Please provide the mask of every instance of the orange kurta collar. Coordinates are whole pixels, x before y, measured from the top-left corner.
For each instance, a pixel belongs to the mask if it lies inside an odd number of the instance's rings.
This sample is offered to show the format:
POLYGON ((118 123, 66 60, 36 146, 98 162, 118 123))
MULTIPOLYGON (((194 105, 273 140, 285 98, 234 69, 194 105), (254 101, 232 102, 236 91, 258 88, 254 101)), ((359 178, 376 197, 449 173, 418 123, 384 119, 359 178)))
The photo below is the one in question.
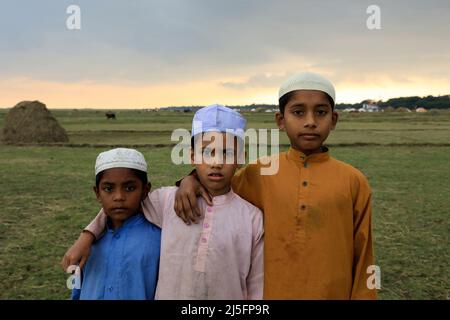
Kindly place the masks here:
POLYGON ((315 153, 308 156, 307 156, 303 153, 291 147, 290 147, 287 153, 287 158, 296 162, 304 163, 307 162, 320 162, 328 160, 330 158, 329 151, 327 147, 323 146, 323 151, 319 153, 315 153))

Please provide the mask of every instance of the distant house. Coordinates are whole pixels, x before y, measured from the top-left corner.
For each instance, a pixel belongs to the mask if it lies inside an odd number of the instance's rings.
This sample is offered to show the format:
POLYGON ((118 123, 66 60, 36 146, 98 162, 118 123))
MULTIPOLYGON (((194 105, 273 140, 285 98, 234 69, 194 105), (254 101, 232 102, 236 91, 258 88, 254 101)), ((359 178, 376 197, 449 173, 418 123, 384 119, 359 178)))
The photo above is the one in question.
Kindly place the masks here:
POLYGON ((359 109, 360 112, 379 112, 380 110, 379 106, 377 105, 375 101, 371 100, 366 100, 362 102, 362 108, 359 109))
POLYGON ((416 108, 416 112, 419 113, 424 113, 428 112, 428 110, 424 108, 420 107, 418 108, 416 108))

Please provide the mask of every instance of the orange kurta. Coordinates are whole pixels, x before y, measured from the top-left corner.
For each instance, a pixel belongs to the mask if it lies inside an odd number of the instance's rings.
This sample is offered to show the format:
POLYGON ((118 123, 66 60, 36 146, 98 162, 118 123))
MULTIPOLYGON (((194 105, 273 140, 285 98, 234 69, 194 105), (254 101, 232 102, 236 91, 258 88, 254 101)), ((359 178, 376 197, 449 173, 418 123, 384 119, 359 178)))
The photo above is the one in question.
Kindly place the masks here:
POLYGON ((263 210, 264 214, 265 241, 264 260, 265 267, 264 286, 264 299, 369 299, 376 298, 376 289, 367 289, 367 267, 373 264, 373 254, 371 230, 371 191, 367 180, 361 172, 349 165, 330 157, 328 151, 307 156, 291 147, 288 152, 281 153, 271 159, 279 162, 279 171, 274 175, 260 175, 261 163, 251 164, 240 170, 233 179, 233 188, 237 194, 263 210))

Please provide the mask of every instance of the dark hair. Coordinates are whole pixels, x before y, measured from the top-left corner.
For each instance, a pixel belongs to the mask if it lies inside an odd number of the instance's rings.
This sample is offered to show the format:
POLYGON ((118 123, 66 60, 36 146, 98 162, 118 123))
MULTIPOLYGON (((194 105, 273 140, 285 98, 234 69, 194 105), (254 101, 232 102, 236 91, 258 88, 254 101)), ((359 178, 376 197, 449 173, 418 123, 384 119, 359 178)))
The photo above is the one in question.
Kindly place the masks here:
MULTIPOLYGON (((282 114, 284 114, 285 107, 289 101, 296 90, 294 91, 292 91, 285 94, 281 97, 279 99, 279 109, 282 114)), ((333 111, 334 109, 335 104, 334 102, 330 95, 322 91, 326 96, 329 101, 332 108, 333 111)))
MULTIPOLYGON (((144 186, 148 184, 148 179, 147 174, 146 172, 135 169, 130 168, 132 171, 142 183, 143 185, 144 186)), ((98 173, 95 178, 96 186, 98 188, 102 177, 104 173, 107 169, 98 173)))

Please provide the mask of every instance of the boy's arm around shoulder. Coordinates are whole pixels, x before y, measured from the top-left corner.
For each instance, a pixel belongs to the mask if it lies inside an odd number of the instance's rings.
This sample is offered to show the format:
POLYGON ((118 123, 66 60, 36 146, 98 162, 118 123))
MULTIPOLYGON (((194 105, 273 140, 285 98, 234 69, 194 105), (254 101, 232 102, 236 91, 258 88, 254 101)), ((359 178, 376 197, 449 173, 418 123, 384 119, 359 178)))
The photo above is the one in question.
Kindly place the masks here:
MULTIPOLYGON (((107 221, 107 215, 102 208, 97 215, 83 231, 79 238, 69 250, 65 254, 61 262, 61 266, 65 271, 71 265, 79 264, 80 268, 83 268, 85 263, 89 257, 92 244, 95 239, 99 239, 102 235, 105 229, 107 221)), ((159 227, 162 227, 164 202, 165 196, 165 190, 170 188, 160 188, 150 193, 141 204, 143 213, 146 219, 159 227)))
POLYGON ((77 265, 81 268, 83 268, 90 254, 90 250, 93 242, 100 237, 104 230, 106 223, 106 215, 102 208, 97 215, 83 231, 73 245, 67 250, 62 259, 60 263, 63 270, 67 272, 68 268, 73 265, 77 265))
POLYGON ((152 223, 161 228, 163 223, 164 213, 164 209, 166 206, 166 201, 168 200, 170 193, 175 192, 176 187, 163 187, 155 190, 149 193, 142 203, 142 210, 145 217, 148 221, 152 223))
POLYGON ((353 200, 353 224, 354 244, 353 267, 353 282, 351 295, 351 299, 376 299, 377 293, 375 288, 369 288, 369 282, 368 280, 371 275, 367 267, 374 265, 374 260, 372 236, 372 192, 367 179, 361 172, 357 171, 353 180, 352 186, 353 200))
POLYGON ((253 236, 252 237, 253 241, 252 245, 251 264, 250 270, 247 279, 247 284, 248 296, 247 296, 249 300, 263 300, 264 269, 264 240, 263 217, 262 211, 255 207, 253 207, 252 232, 253 236))
POLYGON ((232 185, 233 191, 241 197, 259 208, 263 208, 263 198, 262 191, 263 179, 260 173, 260 166, 258 162, 254 164, 249 164, 237 171, 232 180, 232 185))

